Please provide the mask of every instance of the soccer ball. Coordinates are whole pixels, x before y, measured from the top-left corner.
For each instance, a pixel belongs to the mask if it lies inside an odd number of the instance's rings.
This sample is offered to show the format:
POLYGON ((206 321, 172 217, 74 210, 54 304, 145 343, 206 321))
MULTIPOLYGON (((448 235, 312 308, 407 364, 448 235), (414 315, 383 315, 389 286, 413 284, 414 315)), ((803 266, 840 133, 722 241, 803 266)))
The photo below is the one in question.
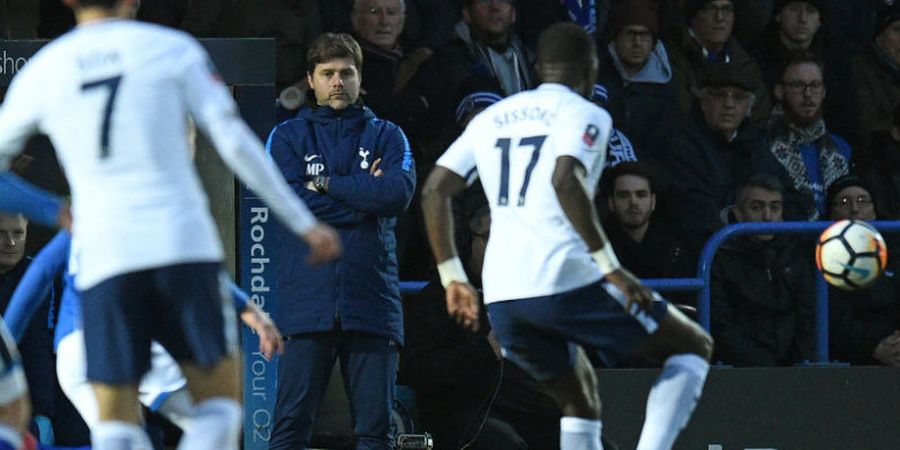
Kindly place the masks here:
POLYGON ((865 222, 854 220, 841 220, 826 228, 820 236, 816 248, 816 264, 828 283, 841 289, 851 291, 868 287, 878 278, 884 269, 887 261, 887 252, 884 239, 876 229, 865 222))

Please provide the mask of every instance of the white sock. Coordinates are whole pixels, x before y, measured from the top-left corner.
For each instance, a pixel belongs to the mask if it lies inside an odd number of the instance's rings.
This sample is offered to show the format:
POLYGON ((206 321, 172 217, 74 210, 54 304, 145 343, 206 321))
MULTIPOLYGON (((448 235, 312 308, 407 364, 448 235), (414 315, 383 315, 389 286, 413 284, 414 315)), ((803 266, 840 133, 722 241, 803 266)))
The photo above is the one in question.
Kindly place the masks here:
POLYGON ((138 425, 133 423, 120 421, 102 421, 97 423, 91 433, 92 447, 95 450, 153 450, 152 445, 144 430, 138 425))
POLYGON ((238 450, 239 442, 242 420, 242 410, 240 404, 235 400, 224 397, 214 397, 199 403, 195 407, 191 425, 185 432, 178 446, 178 450, 238 450))
POLYGON ((671 449, 678 434, 686 425, 699 399, 709 368, 708 362, 696 354, 677 354, 667 359, 660 374, 648 396, 645 419, 637 450, 667 450, 671 449))
POLYGON ((594 420, 568 416, 560 418, 560 450, 603 450, 600 438, 603 423, 599 420, 594 420))
POLYGON ((22 434, 5 423, 0 423, 0 448, 4 448, 4 445, 8 446, 13 449, 19 449, 22 445, 22 434))
POLYGON ((190 393, 186 388, 182 388, 170 393, 159 407, 157 412, 165 417, 183 431, 187 430, 190 426, 192 417, 194 413, 194 404, 193 399, 190 393))

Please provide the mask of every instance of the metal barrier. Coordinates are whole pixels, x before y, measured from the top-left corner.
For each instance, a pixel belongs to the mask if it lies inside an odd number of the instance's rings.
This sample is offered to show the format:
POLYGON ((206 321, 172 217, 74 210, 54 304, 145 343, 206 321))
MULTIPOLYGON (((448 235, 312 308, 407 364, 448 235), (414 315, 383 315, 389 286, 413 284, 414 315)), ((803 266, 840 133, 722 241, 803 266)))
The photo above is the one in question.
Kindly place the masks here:
MULTIPOLYGON (((734 237, 758 234, 776 234, 816 236, 834 222, 828 221, 818 221, 816 222, 794 222, 742 223, 729 225, 717 231, 707 242, 701 252, 698 263, 698 276, 693 278, 649 279, 642 280, 647 286, 660 291, 699 291, 697 308, 699 324, 710 332, 710 281, 712 264, 715 254, 724 242, 734 237)), ((829 337, 828 284, 817 271, 816 282, 816 358, 815 363, 829 363, 829 337)), ((900 221, 872 221, 871 225, 884 232, 900 232, 900 221)), ((427 282, 421 281, 401 282, 401 293, 417 293, 427 282)), ((812 253, 809 258, 815 258, 812 253)))
MULTIPOLYGON (((823 229, 835 222, 827 221, 812 222, 747 223, 729 225, 719 230, 706 243, 701 253, 698 264, 698 279, 702 284, 698 298, 698 320, 705 329, 710 330, 710 276, 713 259, 720 246, 730 238, 744 235, 761 234, 777 234, 817 236, 823 229)), ((816 358, 815 363, 829 363, 829 332, 828 285, 822 276, 817 271, 816 282, 816 358)), ((890 232, 900 231, 900 221, 872 221, 871 224, 881 231, 890 232)), ((810 254, 809 258, 814 258, 814 254, 810 254)))

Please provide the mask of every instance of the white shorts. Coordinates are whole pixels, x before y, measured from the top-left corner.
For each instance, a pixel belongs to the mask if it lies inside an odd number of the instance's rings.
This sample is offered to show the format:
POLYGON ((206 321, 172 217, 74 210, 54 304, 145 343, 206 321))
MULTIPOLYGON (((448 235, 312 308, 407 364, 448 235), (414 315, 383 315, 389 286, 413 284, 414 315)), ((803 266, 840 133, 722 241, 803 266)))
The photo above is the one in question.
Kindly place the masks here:
MULTIPOLYGON (((93 391, 87 378, 87 366, 83 331, 77 330, 62 338, 57 349, 57 375, 62 390, 79 412, 90 429, 100 420, 93 391)), ((151 342, 151 370, 143 375, 139 387, 139 402, 155 412, 169 395, 185 387, 186 381, 177 363, 159 343, 151 342)))
POLYGON ((0 318, 0 406, 4 406, 24 396, 28 393, 26 380, 21 362, 20 357, 13 340, 6 327, 4 322, 0 318))

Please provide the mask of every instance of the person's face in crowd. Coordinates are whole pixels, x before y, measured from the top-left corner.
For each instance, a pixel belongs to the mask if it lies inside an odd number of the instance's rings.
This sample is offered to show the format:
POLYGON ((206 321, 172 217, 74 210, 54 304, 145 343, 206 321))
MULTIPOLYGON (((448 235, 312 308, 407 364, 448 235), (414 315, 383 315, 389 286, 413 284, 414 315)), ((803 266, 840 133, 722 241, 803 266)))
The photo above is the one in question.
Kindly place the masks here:
POLYGON ((352 58, 335 58, 316 65, 313 73, 308 75, 308 84, 313 87, 318 105, 322 106, 326 105, 336 110, 343 110, 357 101, 359 94, 361 79, 359 72, 352 58))
POLYGON ((775 18, 779 25, 780 34, 783 40, 789 43, 792 48, 801 48, 805 49, 809 47, 813 38, 821 25, 820 18, 820 14, 817 8, 811 4, 803 1, 795 1, 787 4, 775 18))
POLYGON ((651 190, 648 180, 640 176, 627 174, 615 178, 613 191, 608 201, 610 211, 618 222, 625 228, 630 229, 638 228, 648 224, 652 214, 655 209, 656 197, 651 190))
POLYGON ((739 87, 727 87, 709 87, 702 89, 700 97, 700 105, 707 126, 714 131, 730 139, 734 133, 745 119, 749 116, 752 105, 752 94, 739 87))
POLYGON ((859 186, 850 186, 843 189, 836 194, 831 204, 831 215, 830 219, 835 220, 855 219, 858 220, 871 221, 876 220, 876 215, 873 201, 871 195, 866 189, 859 186))
POLYGON ((788 66, 785 71, 782 80, 775 88, 776 98, 783 104, 787 118, 798 126, 808 126, 813 124, 822 117, 822 105, 826 94, 822 73, 820 67, 813 63, 803 63, 788 66))
MULTIPOLYGON (((735 206, 734 215, 738 222, 783 222, 783 197, 781 192, 769 190, 761 187, 749 187, 743 191, 739 203, 735 206)), ((774 235, 756 235, 759 240, 766 241, 773 239, 774 235)))
POLYGON ((900 65, 900 21, 895 21, 882 31, 875 39, 876 45, 890 57, 895 64, 900 65))
POLYGON ((717 51, 721 49, 731 36, 735 20, 734 5, 730 0, 716 0, 709 3, 698 11, 690 20, 690 25, 698 41, 707 49, 717 51))
POLYGON ((627 70, 636 72, 643 68, 649 57, 655 43, 654 36, 647 27, 639 25, 630 25, 624 27, 615 38, 614 43, 614 48, 617 56, 627 70))
POLYGON ((20 262, 24 255, 27 233, 27 221, 23 217, 18 215, 0 214, 0 274, 5 273, 13 268, 20 262))
POLYGON ((516 20, 516 12, 512 0, 474 0, 463 8, 463 16, 464 20, 478 37, 488 43, 502 43, 508 40, 509 31, 516 20))
POLYGON ((399 37, 404 28, 405 18, 404 4, 402 0, 356 0, 351 18, 354 31, 364 40, 380 48, 391 50, 395 48, 399 37))

